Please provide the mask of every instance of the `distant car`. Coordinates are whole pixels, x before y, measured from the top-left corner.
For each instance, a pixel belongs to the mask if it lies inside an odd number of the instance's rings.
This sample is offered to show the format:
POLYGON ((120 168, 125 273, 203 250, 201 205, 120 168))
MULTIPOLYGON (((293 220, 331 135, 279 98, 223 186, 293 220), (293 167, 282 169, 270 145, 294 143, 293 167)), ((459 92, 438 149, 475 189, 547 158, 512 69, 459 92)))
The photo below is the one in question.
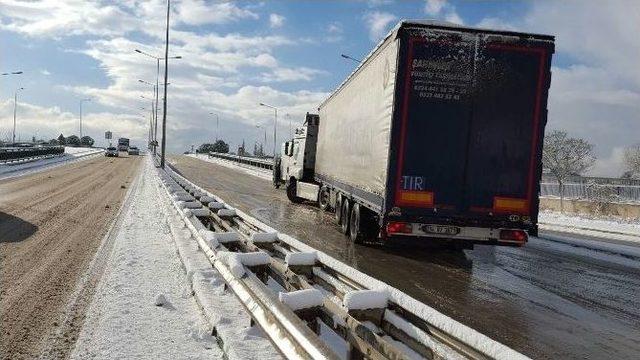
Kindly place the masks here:
POLYGON ((131 147, 129 147, 128 152, 129 155, 139 155, 140 153, 139 149, 137 147, 133 146, 131 147))
POLYGON ((119 155, 118 151, 116 147, 108 147, 105 152, 105 156, 108 157, 118 157, 119 155))

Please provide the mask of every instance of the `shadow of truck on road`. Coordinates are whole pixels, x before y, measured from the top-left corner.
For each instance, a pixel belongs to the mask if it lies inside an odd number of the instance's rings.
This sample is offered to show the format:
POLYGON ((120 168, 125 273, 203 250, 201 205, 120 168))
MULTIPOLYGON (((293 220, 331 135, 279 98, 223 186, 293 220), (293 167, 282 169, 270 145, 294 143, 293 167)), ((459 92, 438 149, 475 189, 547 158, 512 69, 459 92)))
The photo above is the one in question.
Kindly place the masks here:
POLYGON ((0 243, 9 243, 22 241, 28 238, 38 230, 38 226, 23 220, 22 219, 0 211, 0 243))

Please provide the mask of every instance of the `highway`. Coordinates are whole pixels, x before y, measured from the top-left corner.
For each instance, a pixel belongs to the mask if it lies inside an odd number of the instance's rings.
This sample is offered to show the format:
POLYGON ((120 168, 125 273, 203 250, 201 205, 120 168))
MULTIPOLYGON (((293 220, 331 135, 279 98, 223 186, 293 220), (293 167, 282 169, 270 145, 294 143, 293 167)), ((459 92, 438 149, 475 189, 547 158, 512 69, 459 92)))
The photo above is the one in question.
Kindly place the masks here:
POLYGON ((529 356, 537 358, 633 358, 640 350, 640 299, 637 295, 640 284, 640 259, 578 247, 545 239, 545 235, 557 239, 567 234, 541 232, 540 238, 534 238, 523 248, 481 246, 461 252, 439 250, 414 243, 396 242, 385 247, 353 245, 339 232, 332 215, 308 204, 291 204, 283 191, 274 189, 268 180, 248 175, 240 171, 181 155, 169 157, 169 161, 182 174, 197 184, 221 197, 230 204, 252 215, 268 224, 397 288, 444 313, 529 356))
MULTIPOLYGON (((45 358, 65 358, 74 343, 82 322, 84 305, 88 303, 92 292, 82 292, 86 298, 72 309, 67 307, 79 278, 84 274, 114 219, 126 193, 138 173, 142 157, 130 157, 121 154, 120 158, 106 158, 101 156, 33 174, 0 181, 0 251, 1 285, 0 292, 0 359, 45 358), (52 341, 54 334, 60 335, 52 341)), ((87 279, 87 287, 96 285, 97 278, 87 279)))

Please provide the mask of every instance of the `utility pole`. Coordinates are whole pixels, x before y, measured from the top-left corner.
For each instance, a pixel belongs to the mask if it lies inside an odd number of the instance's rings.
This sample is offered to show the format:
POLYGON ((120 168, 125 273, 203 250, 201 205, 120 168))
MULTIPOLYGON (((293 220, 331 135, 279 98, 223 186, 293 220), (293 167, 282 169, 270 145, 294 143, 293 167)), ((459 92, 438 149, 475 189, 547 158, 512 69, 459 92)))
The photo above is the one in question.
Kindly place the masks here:
POLYGON ((25 89, 21 87, 17 89, 16 90, 14 94, 14 103, 13 122, 13 130, 12 143, 15 144, 16 127, 16 123, 17 103, 17 95, 18 91, 23 90, 25 89))

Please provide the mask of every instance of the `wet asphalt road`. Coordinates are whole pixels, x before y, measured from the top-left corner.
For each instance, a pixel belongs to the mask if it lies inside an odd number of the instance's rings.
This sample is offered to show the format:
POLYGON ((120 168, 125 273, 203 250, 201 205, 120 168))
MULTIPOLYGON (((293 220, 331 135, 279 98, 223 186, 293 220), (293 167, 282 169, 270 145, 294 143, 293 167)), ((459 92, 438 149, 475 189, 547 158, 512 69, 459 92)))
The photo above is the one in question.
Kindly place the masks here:
POLYGON ((578 247, 546 239, 567 236, 559 233, 541 233, 539 238, 534 238, 523 248, 476 246, 474 250, 454 252, 428 248, 415 243, 395 243, 386 247, 352 245, 338 230, 331 213, 324 213, 312 205, 289 203, 283 190, 273 189, 270 182, 226 167, 183 156, 174 156, 169 160, 183 175, 237 207, 270 225, 399 289, 459 321, 533 358, 618 359, 640 358, 640 259, 578 247))

